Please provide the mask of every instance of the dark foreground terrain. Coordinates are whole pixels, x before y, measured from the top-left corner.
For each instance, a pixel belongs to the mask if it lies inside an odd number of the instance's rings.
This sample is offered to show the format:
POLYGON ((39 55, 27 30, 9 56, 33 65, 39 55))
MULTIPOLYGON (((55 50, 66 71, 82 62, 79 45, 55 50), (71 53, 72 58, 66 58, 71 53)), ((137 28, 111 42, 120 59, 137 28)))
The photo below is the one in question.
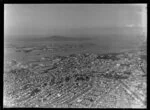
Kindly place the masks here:
POLYGON ((135 49, 122 52, 103 52, 87 51, 88 49, 93 50, 91 47, 99 49, 92 43, 83 43, 74 44, 76 43, 65 44, 57 43, 59 44, 54 43, 46 45, 40 44, 36 45, 33 43, 29 44, 29 45, 21 43, 16 45, 7 44, 5 48, 4 83, 4 98, 3 102, 4 107, 31 107, 54 108, 146 108, 147 104, 147 55, 145 47, 135 49))

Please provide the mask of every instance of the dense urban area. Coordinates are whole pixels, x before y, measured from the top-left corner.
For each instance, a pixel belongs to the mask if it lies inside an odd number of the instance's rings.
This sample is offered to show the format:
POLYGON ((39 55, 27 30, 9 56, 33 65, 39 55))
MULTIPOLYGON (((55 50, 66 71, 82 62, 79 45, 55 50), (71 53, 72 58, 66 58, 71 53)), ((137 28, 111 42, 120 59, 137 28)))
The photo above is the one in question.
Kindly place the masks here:
MULTIPOLYGON (((141 49, 139 50, 132 50, 124 52, 116 53, 99 54, 91 53, 69 54, 71 55, 65 56, 58 55, 51 57, 43 57, 39 60, 26 63, 23 64, 15 60, 9 62, 5 62, 4 77, 4 107, 32 107, 55 108, 146 108, 147 104, 147 55, 146 50, 141 49)), ((25 51, 30 52, 30 48, 25 51)))

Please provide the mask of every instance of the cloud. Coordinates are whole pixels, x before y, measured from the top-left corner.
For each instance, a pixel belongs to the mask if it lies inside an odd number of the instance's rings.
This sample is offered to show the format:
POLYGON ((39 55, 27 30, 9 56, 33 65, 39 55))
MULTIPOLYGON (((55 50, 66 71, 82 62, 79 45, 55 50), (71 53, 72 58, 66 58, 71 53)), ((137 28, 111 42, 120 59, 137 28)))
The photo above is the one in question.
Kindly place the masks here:
POLYGON ((130 24, 126 25, 126 27, 135 27, 135 25, 133 24, 130 24))

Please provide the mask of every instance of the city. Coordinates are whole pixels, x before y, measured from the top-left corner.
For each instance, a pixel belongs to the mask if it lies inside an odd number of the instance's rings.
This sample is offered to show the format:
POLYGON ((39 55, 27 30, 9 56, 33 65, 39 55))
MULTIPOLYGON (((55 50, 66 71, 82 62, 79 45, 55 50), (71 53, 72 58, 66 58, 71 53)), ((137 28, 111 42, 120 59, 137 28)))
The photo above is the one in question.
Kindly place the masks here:
POLYGON ((3 108, 147 108, 147 4, 5 4, 4 9, 4 48, 3 97, 3 108))
POLYGON ((77 54, 72 54, 66 57, 62 56, 55 56, 54 60, 49 60, 49 58, 43 58, 46 63, 45 65, 43 60, 41 63, 37 62, 36 61, 37 65, 31 62, 28 64, 21 64, 17 61, 13 61, 8 63, 5 70, 7 71, 4 75, 6 74, 5 82, 11 87, 5 87, 8 89, 6 93, 10 96, 10 99, 16 107, 55 107, 81 107, 85 108, 92 107, 102 107, 106 108, 117 107, 115 108, 122 107, 131 107, 138 106, 143 107, 147 106, 146 99, 147 86, 146 79, 147 74, 146 71, 147 67, 146 54, 146 50, 137 50, 135 51, 130 51, 118 53, 103 54, 101 55, 89 53, 77 54), (47 63, 48 60, 49 66, 47 63), (110 99, 111 100, 105 100, 110 99))

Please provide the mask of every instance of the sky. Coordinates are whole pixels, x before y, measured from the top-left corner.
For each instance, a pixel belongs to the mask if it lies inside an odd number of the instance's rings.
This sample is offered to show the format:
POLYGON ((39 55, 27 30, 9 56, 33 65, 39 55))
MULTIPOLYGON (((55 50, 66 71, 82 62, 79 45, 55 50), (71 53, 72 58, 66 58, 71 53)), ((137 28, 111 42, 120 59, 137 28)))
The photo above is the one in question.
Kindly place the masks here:
POLYGON ((61 34, 62 31, 67 30, 74 28, 80 29, 83 28, 93 28, 98 27, 102 28, 113 27, 141 27, 145 28, 147 25, 147 9, 146 4, 5 4, 4 7, 4 36, 14 36, 18 37, 23 36, 27 36, 38 35, 36 36, 52 35, 57 33, 61 34))

